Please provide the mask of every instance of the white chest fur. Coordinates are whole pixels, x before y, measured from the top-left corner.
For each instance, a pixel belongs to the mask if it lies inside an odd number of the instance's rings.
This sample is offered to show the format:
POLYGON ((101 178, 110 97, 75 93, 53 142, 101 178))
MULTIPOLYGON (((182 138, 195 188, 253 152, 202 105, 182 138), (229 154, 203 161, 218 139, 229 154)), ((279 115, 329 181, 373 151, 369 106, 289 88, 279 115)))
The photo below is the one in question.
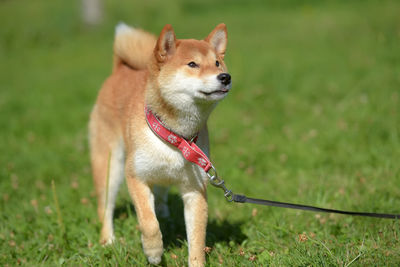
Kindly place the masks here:
POLYGON ((185 159, 182 155, 180 150, 166 143, 158 137, 148 128, 144 130, 145 137, 145 142, 139 145, 135 152, 133 165, 137 178, 142 179, 151 184, 160 184, 164 185, 171 184, 177 184, 182 185, 195 183, 201 185, 206 177, 205 173, 201 168, 185 159))

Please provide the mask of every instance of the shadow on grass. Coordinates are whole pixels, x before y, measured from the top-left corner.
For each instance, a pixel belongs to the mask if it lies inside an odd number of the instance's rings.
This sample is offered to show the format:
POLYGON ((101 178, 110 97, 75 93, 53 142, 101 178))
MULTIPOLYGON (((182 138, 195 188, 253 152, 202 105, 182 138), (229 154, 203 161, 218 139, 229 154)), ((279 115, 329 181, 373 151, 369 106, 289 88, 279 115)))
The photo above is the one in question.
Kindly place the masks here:
MULTIPOLYGON (((180 196, 176 194, 169 194, 168 199, 168 205, 170 212, 170 217, 166 218, 158 218, 163 236, 164 248, 174 247, 182 247, 186 241, 186 237, 183 202, 180 196)), ((247 237, 242 231, 241 226, 245 223, 241 221, 232 223, 225 219, 221 220, 209 219, 207 229, 206 245, 211 247, 218 242, 224 242, 228 243, 232 241, 240 245, 247 237)), ((119 218, 120 215, 126 213, 127 209, 126 205, 116 206, 114 214, 114 218, 119 218)), ((130 211, 135 214, 134 206, 130 203, 130 211)))

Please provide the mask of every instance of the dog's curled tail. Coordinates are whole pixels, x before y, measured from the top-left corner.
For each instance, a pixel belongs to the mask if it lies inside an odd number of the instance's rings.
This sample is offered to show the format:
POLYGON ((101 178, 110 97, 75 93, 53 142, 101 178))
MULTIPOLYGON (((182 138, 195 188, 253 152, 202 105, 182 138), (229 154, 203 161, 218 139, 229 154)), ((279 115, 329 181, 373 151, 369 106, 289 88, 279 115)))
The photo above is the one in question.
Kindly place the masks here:
POLYGON ((119 23, 116 27, 115 35, 114 48, 114 59, 113 70, 115 70, 122 64, 126 64, 132 68, 138 70, 145 69, 148 62, 153 52, 157 39, 153 34, 146 32, 142 30, 131 27, 123 23, 119 23))

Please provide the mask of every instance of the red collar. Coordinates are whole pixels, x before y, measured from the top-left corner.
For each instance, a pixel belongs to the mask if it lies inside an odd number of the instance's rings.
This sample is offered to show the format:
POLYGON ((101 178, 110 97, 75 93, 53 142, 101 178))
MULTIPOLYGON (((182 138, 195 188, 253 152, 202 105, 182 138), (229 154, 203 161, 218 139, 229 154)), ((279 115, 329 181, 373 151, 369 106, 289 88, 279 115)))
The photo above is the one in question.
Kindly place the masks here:
POLYGON ((189 141, 165 127, 159 119, 153 114, 149 108, 145 107, 145 111, 146 119, 147 123, 152 131, 160 138, 170 144, 178 148, 182 153, 185 159, 197 165, 207 172, 212 168, 212 164, 208 158, 205 154, 195 143, 198 136, 189 141))

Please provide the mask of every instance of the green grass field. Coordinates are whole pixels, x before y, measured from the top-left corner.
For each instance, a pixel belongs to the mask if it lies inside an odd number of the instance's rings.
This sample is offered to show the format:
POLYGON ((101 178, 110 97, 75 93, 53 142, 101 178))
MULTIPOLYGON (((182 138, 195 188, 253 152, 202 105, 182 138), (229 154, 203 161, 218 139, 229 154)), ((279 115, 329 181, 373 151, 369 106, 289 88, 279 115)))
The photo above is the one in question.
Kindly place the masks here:
MULTIPOLYGON (((98 244, 100 224, 97 219, 96 206, 90 171, 87 141, 88 116, 101 84, 111 71, 114 26, 121 21, 158 33, 167 22, 173 24, 178 38, 203 38, 221 21, 228 25, 229 41, 226 59, 234 84, 231 93, 215 110, 209 123, 213 162, 231 190, 249 196, 333 208, 362 211, 400 213, 400 1, 222 1, 198 0, 173 2, 163 1, 105 1, 105 22, 98 27, 85 27, 81 22, 79 1, 7 0, 0 3, 0 266, 148 266, 142 251, 136 217, 125 185, 121 189, 115 214, 116 244, 105 248, 98 244)), ((312 213, 258 206, 227 203, 219 190, 209 187, 209 224, 207 232, 207 266, 398 266, 400 262, 400 223, 396 221, 312 213)), ((173 214, 170 219, 161 221, 164 238, 165 252, 163 262, 164 266, 184 266, 187 262, 187 243, 185 239, 182 204, 176 189, 172 189, 169 200, 173 214)))

